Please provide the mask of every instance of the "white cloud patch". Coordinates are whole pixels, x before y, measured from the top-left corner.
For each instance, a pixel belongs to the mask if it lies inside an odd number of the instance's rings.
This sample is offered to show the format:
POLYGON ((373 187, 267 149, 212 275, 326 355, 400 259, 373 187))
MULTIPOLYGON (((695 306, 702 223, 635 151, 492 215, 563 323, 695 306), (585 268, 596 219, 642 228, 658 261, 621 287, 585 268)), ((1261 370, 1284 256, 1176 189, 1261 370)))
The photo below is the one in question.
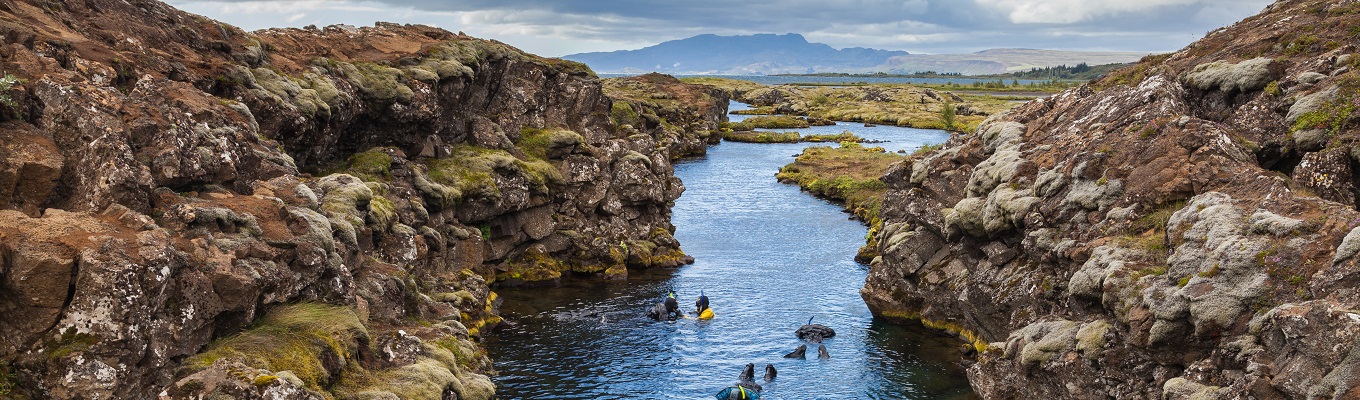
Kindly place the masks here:
POLYGON ((1102 1, 1080 0, 975 0, 978 4, 984 7, 1000 10, 1007 14, 1011 22, 1021 24, 1047 23, 1052 24, 1067 24, 1091 20, 1096 18, 1132 12, 1139 12, 1168 6, 1212 2, 1212 0, 1106 0, 1102 1))

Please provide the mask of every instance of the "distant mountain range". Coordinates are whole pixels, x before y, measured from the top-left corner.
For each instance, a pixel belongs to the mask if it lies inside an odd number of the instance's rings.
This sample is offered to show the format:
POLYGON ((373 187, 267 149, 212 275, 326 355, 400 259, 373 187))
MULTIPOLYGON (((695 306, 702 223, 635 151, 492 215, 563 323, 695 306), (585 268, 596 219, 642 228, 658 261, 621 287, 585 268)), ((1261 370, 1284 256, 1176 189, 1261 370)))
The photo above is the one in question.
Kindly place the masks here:
POLYGON ((826 44, 808 42, 802 35, 790 33, 782 35, 762 34, 743 36, 721 36, 709 34, 665 42, 641 49, 567 55, 561 58, 585 63, 598 73, 630 73, 659 72, 673 74, 735 74, 739 75, 787 73, 836 72, 868 69, 879 65, 889 58, 910 55, 904 51, 892 51, 857 47, 838 50, 826 44))
POLYGON ((562 58, 585 63, 598 73, 640 73, 752 75, 837 72, 854 73, 884 72, 907 73, 930 71, 971 75, 1003 73, 1028 70, 1034 68, 1085 63, 1092 65, 1135 62, 1147 53, 1117 52, 1087 52, 1021 49, 994 49, 968 54, 949 54, 927 55, 858 47, 837 49, 825 44, 808 42, 802 35, 790 33, 781 35, 771 34, 736 36, 700 35, 685 39, 669 41, 641 49, 574 54, 562 58))

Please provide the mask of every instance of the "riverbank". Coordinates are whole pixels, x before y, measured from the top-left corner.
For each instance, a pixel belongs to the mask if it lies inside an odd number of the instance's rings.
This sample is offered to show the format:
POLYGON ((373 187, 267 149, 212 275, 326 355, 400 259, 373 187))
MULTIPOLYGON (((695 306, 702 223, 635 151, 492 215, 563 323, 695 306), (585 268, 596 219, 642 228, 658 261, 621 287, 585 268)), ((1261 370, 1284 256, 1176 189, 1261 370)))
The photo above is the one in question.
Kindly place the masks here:
POLYGON ((903 155, 887 152, 882 147, 865 147, 857 144, 845 142, 836 147, 813 146, 807 148, 791 163, 781 167, 775 178, 781 182, 796 184, 805 191, 816 196, 834 201, 869 227, 868 242, 857 251, 855 261, 866 264, 878 255, 877 242, 872 239, 881 227, 881 211, 886 188, 880 178, 892 164, 906 159, 903 155))

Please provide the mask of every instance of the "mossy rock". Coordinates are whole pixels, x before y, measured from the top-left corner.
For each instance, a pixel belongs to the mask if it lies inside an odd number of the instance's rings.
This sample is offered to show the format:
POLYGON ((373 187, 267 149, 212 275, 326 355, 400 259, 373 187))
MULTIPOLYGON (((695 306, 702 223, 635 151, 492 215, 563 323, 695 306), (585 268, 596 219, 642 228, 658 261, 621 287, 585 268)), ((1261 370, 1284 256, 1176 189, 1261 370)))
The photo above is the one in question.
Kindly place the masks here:
POLYGON ((391 177, 391 169, 394 159, 388 152, 393 150, 389 148, 378 147, 350 156, 341 172, 352 175, 365 181, 378 182, 387 182, 391 177))
POLYGON ((332 377, 337 376, 344 364, 343 360, 348 360, 355 356, 358 347, 368 342, 368 332, 351 307, 309 303, 277 306, 243 332, 213 341, 205 351, 186 360, 184 365, 193 370, 202 370, 219 361, 236 361, 251 367, 274 371, 291 371, 310 389, 320 391, 332 383, 332 377), (342 360, 338 366, 333 360, 342 360))
POLYGON ((415 95, 414 91, 402 81, 407 78, 401 70, 374 63, 363 62, 355 63, 337 63, 336 68, 355 88, 362 95, 369 99, 381 102, 409 102, 415 95))
POLYGON ((585 142, 584 137, 574 131, 562 129, 532 129, 526 128, 521 131, 520 139, 517 144, 521 151, 533 158, 540 160, 560 159, 568 155, 578 146, 585 142))
MULTIPOLYGON (((548 193, 551 185, 562 181, 561 171, 555 166, 541 159, 520 160, 504 150, 484 148, 466 145, 455 146, 449 157, 427 161, 427 173, 429 182, 447 186, 460 194, 462 199, 497 199, 502 195, 496 183, 496 175, 521 176, 532 184, 531 188, 541 193, 548 193)), ((430 192, 437 191, 438 187, 427 185, 420 190, 430 192)))

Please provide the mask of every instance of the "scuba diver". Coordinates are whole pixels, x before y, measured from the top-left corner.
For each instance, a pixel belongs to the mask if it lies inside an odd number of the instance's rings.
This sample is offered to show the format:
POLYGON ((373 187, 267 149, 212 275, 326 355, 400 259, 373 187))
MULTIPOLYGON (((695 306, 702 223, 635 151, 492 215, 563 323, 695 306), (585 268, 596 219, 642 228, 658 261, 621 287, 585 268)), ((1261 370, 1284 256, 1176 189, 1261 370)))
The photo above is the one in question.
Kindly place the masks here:
POLYGON ((664 301, 653 306, 647 313, 648 317, 658 321, 665 319, 672 320, 683 316, 679 309, 678 302, 675 298, 675 291, 670 291, 668 296, 664 301))
POLYGON ((677 299, 675 297, 675 291, 670 291, 668 296, 665 300, 665 307, 667 312, 671 314, 679 314, 679 308, 677 299))

